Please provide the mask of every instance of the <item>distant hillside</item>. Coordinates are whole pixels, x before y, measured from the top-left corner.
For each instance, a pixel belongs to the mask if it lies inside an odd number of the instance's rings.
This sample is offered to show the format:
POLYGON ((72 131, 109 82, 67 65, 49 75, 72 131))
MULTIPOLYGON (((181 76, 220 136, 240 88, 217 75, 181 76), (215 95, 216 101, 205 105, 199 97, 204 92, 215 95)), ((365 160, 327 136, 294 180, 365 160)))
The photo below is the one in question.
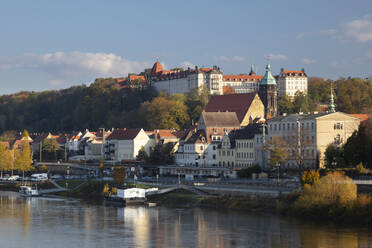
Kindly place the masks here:
POLYGON ((29 92, 21 92, 9 95, 4 95, 0 97, 0 132, 7 130, 21 130, 26 129, 33 132, 50 131, 63 131, 82 130, 87 128, 94 129, 102 127, 136 127, 141 125, 141 123, 134 123, 136 111, 144 101, 151 101, 158 93, 150 87, 142 90, 124 89, 120 89, 116 79, 108 78, 110 79, 98 79, 88 87, 86 86, 76 86, 57 91, 29 92))

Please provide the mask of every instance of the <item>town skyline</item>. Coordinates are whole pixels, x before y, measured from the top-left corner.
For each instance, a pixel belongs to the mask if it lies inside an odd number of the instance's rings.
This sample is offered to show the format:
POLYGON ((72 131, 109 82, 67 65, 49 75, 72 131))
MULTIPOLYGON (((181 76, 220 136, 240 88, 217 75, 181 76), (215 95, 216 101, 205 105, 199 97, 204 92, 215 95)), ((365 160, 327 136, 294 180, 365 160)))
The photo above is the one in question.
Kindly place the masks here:
POLYGON ((252 4, 241 1, 231 3, 206 1, 201 3, 193 1, 179 5, 166 1, 154 3, 127 3, 117 2, 103 3, 96 1, 73 3, 48 3, 23 1, 23 8, 18 8, 19 4, 11 3, 4 4, 0 27, 4 38, 0 42, 0 94, 8 94, 24 90, 33 91, 67 88, 74 85, 88 84, 100 77, 125 77, 129 72, 137 73, 151 67, 157 59, 167 68, 201 66, 211 67, 217 64, 225 74, 249 73, 250 65, 254 63, 257 74, 264 74, 268 56, 271 62, 273 74, 278 74, 281 68, 292 70, 305 69, 308 75, 336 79, 340 77, 358 77, 365 78, 371 75, 372 55, 372 15, 368 11, 372 6, 369 1, 360 1, 356 4, 350 1, 341 1, 336 5, 315 1, 293 5, 289 1, 256 3, 252 4))

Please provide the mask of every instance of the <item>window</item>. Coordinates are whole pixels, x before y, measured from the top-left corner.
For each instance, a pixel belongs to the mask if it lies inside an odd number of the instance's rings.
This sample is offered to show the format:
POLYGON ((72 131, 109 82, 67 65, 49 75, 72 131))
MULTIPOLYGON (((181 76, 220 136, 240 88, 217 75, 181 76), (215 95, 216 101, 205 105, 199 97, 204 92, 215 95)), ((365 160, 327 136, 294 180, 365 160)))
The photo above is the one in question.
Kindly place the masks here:
POLYGON ((202 146, 200 146, 200 150, 203 150, 205 148, 202 146))
POLYGON ((343 129, 343 127, 342 123, 335 123, 334 126, 335 131, 336 129, 339 130, 343 129))
POLYGON ((213 158, 214 159, 216 159, 216 155, 214 153, 213 158))
POLYGON ((216 150, 216 146, 213 146, 213 150, 216 150))

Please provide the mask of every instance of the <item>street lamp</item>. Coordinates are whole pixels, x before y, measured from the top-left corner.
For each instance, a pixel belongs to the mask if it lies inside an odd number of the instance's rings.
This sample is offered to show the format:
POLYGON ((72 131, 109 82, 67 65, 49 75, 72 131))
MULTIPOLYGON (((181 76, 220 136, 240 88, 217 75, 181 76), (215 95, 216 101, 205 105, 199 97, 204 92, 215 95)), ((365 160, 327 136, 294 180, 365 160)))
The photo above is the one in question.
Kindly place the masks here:
POLYGON ((279 179, 280 181, 279 177, 280 179, 280 173, 279 169, 280 167, 280 163, 278 163, 276 164, 278 173, 277 175, 278 177, 277 183, 279 184, 279 179))

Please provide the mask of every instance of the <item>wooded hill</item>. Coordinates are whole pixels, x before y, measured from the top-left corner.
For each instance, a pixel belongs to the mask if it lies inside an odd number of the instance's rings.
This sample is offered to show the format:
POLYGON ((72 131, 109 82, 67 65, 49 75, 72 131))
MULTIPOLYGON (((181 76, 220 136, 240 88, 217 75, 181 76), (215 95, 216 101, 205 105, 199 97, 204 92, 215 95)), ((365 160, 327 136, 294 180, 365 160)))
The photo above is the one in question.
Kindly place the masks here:
MULTIPOLYGON (((140 127, 150 130, 156 128, 188 128, 192 122, 198 120, 200 114, 208 102, 209 96, 208 92, 205 88, 199 96, 196 89, 184 95, 166 96, 168 95, 156 92, 155 88, 149 87, 137 89, 121 88, 115 79, 109 78, 107 79, 98 79, 89 86, 74 86, 67 89, 56 91, 30 92, 21 92, 14 94, 0 96, 0 132, 7 130, 21 131, 26 129, 32 132, 41 132, 45 131, 58 132, 90 129, 95 130, 102 127, 108 128, 115 127, 140 127)), ((309 96, 298 95, 293 103, 281 98, 279 104, 281 113, 306 112, 315 110, 318 104, 328 104, 331 83, 334 89, 337 110, 349 113, 370 113, 372 104, 372 87, 371 82, 357 78, 340 79, 335 81, 318 78, 309 78, 309 96)))

